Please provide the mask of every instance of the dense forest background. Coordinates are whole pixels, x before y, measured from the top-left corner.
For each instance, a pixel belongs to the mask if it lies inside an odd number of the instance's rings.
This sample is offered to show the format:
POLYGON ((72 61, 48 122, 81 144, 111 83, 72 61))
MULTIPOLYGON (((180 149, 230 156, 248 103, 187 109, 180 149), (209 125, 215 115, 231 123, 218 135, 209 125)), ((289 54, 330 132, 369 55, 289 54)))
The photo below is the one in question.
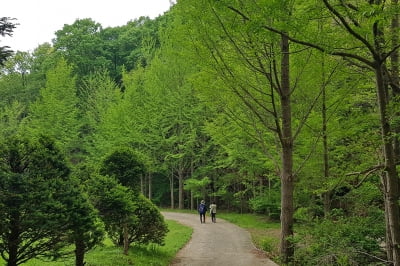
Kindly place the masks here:
POLYGON ((399 6, 397 0, 387 1, 298 1, 274 0, 244 1, 180 0, 163 15, 153 19, 142 17, 119 27, 105 28, 91 19, 79 19, 57 31, 53 42, 41 44, 31 53, 19 51, 10 56, 0 69, 0 138, 2 143, 16 135, 35 140, 45 136, 53 141, 69 164, 73 175, 88 189, 94 182, 91 177, 119 170, 107 168, 107 157, 127 165, 133 157, 143 171, 135 171, 137 179, 119 182, 138 190, 157 206, 184 209, 195 209, 199 200, 215 201, 220 209, 264 214, 282 222, 281 263, 349 265, 400 265, 400 230, 398 164, 400 160, 399 125, 399 6))

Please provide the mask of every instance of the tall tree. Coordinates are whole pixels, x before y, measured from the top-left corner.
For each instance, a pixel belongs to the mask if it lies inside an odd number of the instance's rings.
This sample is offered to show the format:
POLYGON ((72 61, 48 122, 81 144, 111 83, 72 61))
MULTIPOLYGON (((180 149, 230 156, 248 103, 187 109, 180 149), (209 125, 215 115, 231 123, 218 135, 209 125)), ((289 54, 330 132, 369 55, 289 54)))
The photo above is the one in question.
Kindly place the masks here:
MULTIPOLYGON (((157 132, 162 142, 162 154, 157 156, 163 163, 165 168, 169 169, 169 174, 171 193, 171 207, 174 208, 174 179, 178 179, 178 208, 184 208, 185 196, 184 186, 185 180, 191 177, 199 166, 201 158, 204 159, 202 151, 205 143, 202 139, 202 128, 206 120, 211 118, 207 110, 206 105, 199 100, 197 92, 190 78, 199 69, 196 65, 187 60, 187 52, 184 48, 186 44, 185 40, 181 38, 183 33, 178 31, 172 26, 163 28, 159 31, 160 39, 160 48, 157 52, 144 73, 144 90, 148 96, 148 101, 146 105, 151 111, 149 112, 159 114, 155 117, 151 118, 152 122, 153 132, 157 132)), ((174 19, 173 15, 165 18, 166 22, 174 19)))
MULTIPOLYGON (((286 32, 286 28, 278 24, 264 23, 261 27, 280 35, 284 35, 292 42, 314 48, 332 55, 343 57, 356 65, 360 64, 372 70, 375 75, 377 98, 379 108, 383 154, 385 159, 383 167, 382 183, 384 184, 384 190, 386 209, 388 213, 388 228, 392 240, 387 243, 391 246, 393 261, 395 265, 400 265, 399 246, 400 235, 399 228, 399 215, 398 200, 399 196, 398 179, 395 156, 393 145, 394 135, 387 112, 390 101, 388 94, 388 81, 392 78, 387 76, 386 63, 389 56, 398 49, 398 45, 394 47, 387 45, 385 34, 389 30, 393 15, 397 13, 398 4, 391 5, 384 1, 375 1, 351 3, 345 3, 341 1, 333 1, 325 0, 320 3, 322 9, 317 9, 311 7, 314 3, 305 3, 311 9, 299 9, 303 10, 313 10, 314 12, 303 13, 304 17, 314 18, 321 17, 320 10, 325 11, 332 19, 326 22, 337 26, 332 27, 324 32, 324 38, 320 38, 318 34, 309 34, 305 36, 300 36, 286 32), (341 34, 337 34, 339 29, 341 34)), ((244 19, 250 18, 238 9, 232 9, 244 19)))
POLYGON ((103 68, 108 69, 111 62, 105 58, 103 51, 104 42, 100 39, 100 33, 102 29, 102 26, 91 19, 78 19, 71 25, 64 25, 63 29, 56 32, 56 37, 54 40, 54 47, 57 53, 59 53, 66 59, 68 63, 75 66, 74 73, 80 79, 99 69, 103 68))
POLYGON ((76 147, 79 125, 77 104, 78 106, 78 98, 76 92, 76 86, 74 77, 72 75, 72 68, 68 66, 65 60, 61 60, 55 68, 47 72, 46 87, 41 89, 40 94, 40 98, 30 106, 30 114, 25 122, 27 127, 34 135, 44 134, 54 138, 63 151, 69 155, 69 159, 73 157, 73 151, 76 147))
POLYGON ((17 102, 14 102, 13 104, 5 106, 5 107, 0 109, 0 136, 3 138, 7 138, 12 136, 17 132, 18 132, 25 110, 25 106, 17 102))
MULTIPOLYGON (((225 95, 217 100, 228 98, 228 102, 233 99, 241 104, 248 115, 249 120, 241 121, 236 115, 231 118, 243 125, 253 123, 251 135, 255 136, 266 149, 268 157, 272 144, 266 145, 265 131, 270 131, 274 133, 274 142, 280 157, 276 160, 281 182, 281 223, 282 227, 281 242, 281 257, 286 264, 291 260, 294 253, 292 241, 294 205, 293 199, 295 179, 296 174, 293 168, 293 151, 294 143, 319 95, 317 87, 312 89, 317 92, 315 97, 305 98, 310 104, 302 107, 297 106, 296 127, 292 129, 294 122, 292 111, 292 97, 304 86, 313 87, 301 82, 303 67, 295 68, 289 63, 296 60, 303 60, 307 64, 308 53, 299 53, 292 55, 288 35, 292 29, 285 26, 277 37, 267 31, 263 31, 262 23, 272 21, 280 25, 290 25, 293 20, 292 15, 295 4, 291 1, 263 1, 260 5, 254 2, 234 1, 204 1, 200 2, 184 1, 177 4, 176 8, 180 7, 193 18, 185 17, 184 13, 179 14, 185 18, 184 25, 189 25, 195 30, 187 29, 191 34, 199 60, 207 63, 205 73, 212 71, 214 76, 210 79, 217 77, 231 99, 225 95), (295 81, 291 81, 290 77, 294 68, 295 81), (208 11, 199 15, 200 7, 208 11), (211 56, 212 61, 203 59, 211 56), (297 58, 290 60, 291 56, 297 58)), ((228 113, 228 108, 221 108, 228 113)))
POLYGON ((391 29, 392 19, 392 15, 397 13, 398 5, 395 1, 393 6, 383 1, 371 1, 367 3, 348 4, 340 3, 336 5, 332 1, 324 0, 323 5, 329 13, 341 27, 343 34, 352 40, 347 47, 343 43, 341 47, 334 50, 330 47, 324 46, 324 44, 308 42, 294 38, 290 38, 293 42, 297 42, 329 53, 335 55, 347 58, 351 60, 355 60, 369 68, 373 71, 375 75, 377 98, 379 109, 383 152, 385 160, 383 170, 382 179, 386 210, 388 217, 388 229, 390 237, 387 242, 392 253, 390 257, 393 259, 394 265, 400 265, 400 233, 399 229, 400 217, 398 202, 399 196, 398 173, 396 167, 396 159, 394 147, 394 131, 392 127, 387 113, 391 100, 388 94, 389 85, 388 80, 393 80, 386 68, 387 58, 398 50, 400 46, 387 45, 385 33, 391 29), (349 52, 349 48, 355 48, 359 53, 353 53, 349 52))

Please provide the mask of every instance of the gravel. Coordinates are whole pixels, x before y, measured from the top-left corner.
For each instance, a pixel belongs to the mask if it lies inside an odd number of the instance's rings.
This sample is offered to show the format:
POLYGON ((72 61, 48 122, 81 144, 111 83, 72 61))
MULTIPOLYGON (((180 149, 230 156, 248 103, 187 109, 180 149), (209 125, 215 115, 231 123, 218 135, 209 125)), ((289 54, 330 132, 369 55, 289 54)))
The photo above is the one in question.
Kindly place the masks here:
POLYGON ((272 266, 279 265, 272 261, 261 251, 256 248, 251 241, 250 234, 245 230, 235 225, 217 217, 217 223, 211 223, 211 217, 207 215, 205 224, 200 223, 199 215, 194 214, 167 212, 161 212, 167 220, 174 220, 184 225, 190 226, 194 229, 191 240, 187 243, 185 247, 180 250, 171 265, 209 266, 213 265, 224 266, 272 266))

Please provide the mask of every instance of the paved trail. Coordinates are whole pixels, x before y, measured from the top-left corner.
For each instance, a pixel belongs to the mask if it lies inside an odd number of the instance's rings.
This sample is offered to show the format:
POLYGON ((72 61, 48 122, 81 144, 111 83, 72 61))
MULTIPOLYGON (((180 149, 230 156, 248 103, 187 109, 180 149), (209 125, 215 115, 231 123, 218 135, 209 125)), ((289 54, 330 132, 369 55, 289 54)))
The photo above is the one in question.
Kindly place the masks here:
POLYGON ((217 218, 217 223, 212 223, 209 216, 206 219, 206 224, 201 224, 198 215, 182 213, 162 212, 165 218, 170 220, 174 220, 180 223, 191 227, 194 229, 192 237, 185 247, 179 251, 174 261, 171 265, 184 266, 211 266, 215 265, 222 266, 277 266, 277 264, 268 259, 264 254, 255 248, 251 241, 250 234, 245 230, 224 220, 217 218))

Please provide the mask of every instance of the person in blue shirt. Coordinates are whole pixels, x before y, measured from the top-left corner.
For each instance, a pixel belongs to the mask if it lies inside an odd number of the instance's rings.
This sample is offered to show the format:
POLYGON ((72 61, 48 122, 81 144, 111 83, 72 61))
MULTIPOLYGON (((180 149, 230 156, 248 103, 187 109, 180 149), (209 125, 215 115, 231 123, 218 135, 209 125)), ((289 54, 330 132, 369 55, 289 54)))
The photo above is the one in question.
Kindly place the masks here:
POLYGON ((205 223, 205 215, 207 211, 207 208, 204 200, 201 200, 201 202, 198 208, 198 211, 200 215, 200 219, 201 223, 205 223))

